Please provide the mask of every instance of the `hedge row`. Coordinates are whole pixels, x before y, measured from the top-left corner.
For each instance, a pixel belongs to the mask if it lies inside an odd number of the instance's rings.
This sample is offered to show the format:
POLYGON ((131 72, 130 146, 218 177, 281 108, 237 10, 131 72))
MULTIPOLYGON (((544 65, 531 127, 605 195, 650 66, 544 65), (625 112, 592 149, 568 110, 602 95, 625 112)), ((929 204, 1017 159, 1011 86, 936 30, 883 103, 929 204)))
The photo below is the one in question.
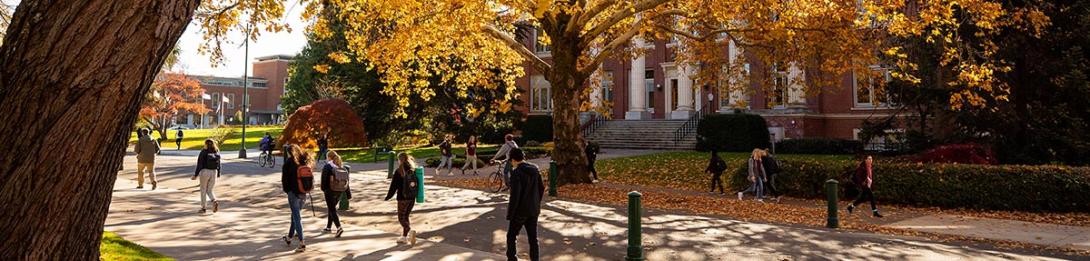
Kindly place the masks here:
MULTIPOLYGON (((548 156, 551 152, 549 149, 540 147, 524 147, 521 148, 529 159, 540 158, 548 156)), ((487 150, 478 150, 477 156, 480 161, 477 167, 482 168, 487 167, 488 162, 496 153, 498 149, 489 149, 487 150)), ((425 159, 425 167, 432 168, 437 167, 440 161, 440 157, 430 157, 425 159)), ((454 167, 462 168, 466 158, 464 154, 455 154, 456 158, 453 162, 454 167)))
POLYGON ((530 115, 522 122, 517 123, 517 128, 522 131, 522 134, 518 144, 525 144, 529 141, 535 141, 541 143, 552 141, 553 137, 553 126, 552 124, 553 120, 552 116, 546 115, 530 115))
POLYGON ((807 138, 801 139, 787 139, 777 142, 775 147, 777 153, 784 154, 821 154, 825 155, 848 154, 854 154, 862 150, 863 146, 861 141, 841 139, 807 138))
MULTIPOLYGON (((1090 167, 999 165, 929 164, 899 163, 879 164, 875 168, 874 193, 880 203, 898 203, 921 206, 999 210, 1045 211, 1060 212, 1090 212, 1090 167)), ((783 173, 777 175, 777 188, 787 195, 810 198, 824 198, 824 182, 829 179, 837 179, 841 185, 840 196, 854 196, 850 176, 857 162, 849 161, 783 160, 783 173)), ((731 185, 740 190, 748 185, 744 162, 731 162, 743 167, 734 170, 731 185)))

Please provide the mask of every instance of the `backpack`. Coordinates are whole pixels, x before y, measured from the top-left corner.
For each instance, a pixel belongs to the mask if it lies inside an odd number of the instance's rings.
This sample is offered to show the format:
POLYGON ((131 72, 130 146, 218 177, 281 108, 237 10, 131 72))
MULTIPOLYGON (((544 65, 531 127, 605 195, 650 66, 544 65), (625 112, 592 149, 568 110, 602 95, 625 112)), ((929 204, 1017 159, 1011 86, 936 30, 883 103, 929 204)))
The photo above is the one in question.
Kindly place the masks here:
POLYGON ((781 162, 775 158, 771 156, 767 156, 764 160, 767 160, 768 164, 768 169, 766 169, 766 173, 778 173, 782 170, 781 166, 781 162))
POLYGON ((349 175, 349 171, 343 167, 338 168, 334 168, 334 174, 331 180, 330 188, 332 191, 341 192, 348 190, 349 175))
POLYGON ((309 166, 300 166, 297 170, 297 182, 300 192, 304 193, 308 193, 313 190, 314 179, 312 171, 309 166))
POLYGON ((220 165, 220 155, 217 153, 208 153, 207 155, 206 153, 205 165, 202 167, 205 169, 219 169, 220 165))

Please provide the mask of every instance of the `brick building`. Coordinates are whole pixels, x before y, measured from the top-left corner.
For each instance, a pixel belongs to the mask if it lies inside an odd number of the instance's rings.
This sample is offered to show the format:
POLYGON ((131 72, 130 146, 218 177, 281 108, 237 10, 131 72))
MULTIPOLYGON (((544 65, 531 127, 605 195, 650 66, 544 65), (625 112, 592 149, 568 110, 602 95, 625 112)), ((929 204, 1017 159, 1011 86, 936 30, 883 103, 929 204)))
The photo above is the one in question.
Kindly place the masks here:
MULTIPOLYGON (((247 85, 250 98, 249 124, 276 124, 283 120, 280 105, 282 95, 286 93, 285 85, 288 78, 288 67, 294 56, 288 55, 274 55, 255 58, 247 85)), ((204 115, 191 114, 183 119, 179 119, 179 124, 184 124, 191 127, 209 127, 221 124, 242 124, 236 118, 236 114, 242 109, 243 95, 243 79, 239 77, 225 77, 190 75, 199 81, 205 92, 212 99, 204 100, 205 106, 212 111, 204 115), (220 117, 221 105, 223 118, 220 117), (220 102, 225 97, 227 101, 220 102)))
MULTIPOLYGON (((747 92, 727 90, 726 83, 694 87, 694 81, 689 77, 696 72, 691 68, 674 62, 676 42, 656 41, 642 43, 649 51, 644 56, 624 61, 612 59, 606 61, 599 72, 601 87, 593 91, 591 98, 595 103, 607 107, 613 120, 605 125, 629 130, 658 128, 663 131, 688 119, 697 112, 732 113, 739 111, 763 116, 768 123, 770 133, 775 140, 803 138, 824 138, 857 139, 862 124, 866 119, 876 120, 883 119, 895 112, 894 108, 883 101, 888 100, 875 92, 870 84, 858 83, 852 74, 842 75, 839 88, 832 88, 812 94, 805 94, 801 85, 806 80, 794 81, 788 79, 804 79, 801 70, 794 68, 773 71, 760 69, 767 68, 750 58, 730 41, 727 52, 733 64, 736 59, 746 59, 745 70, 752 90, 747 92), (761 88, 761 82, 772 82, 776 88, 761 88), (753 77, 776 77, 771 80, 753 77), (647 121, 643 125, 631 121, 647 121)), ((524 106, 520 109, 529 114, 550 114, 552 110, 550 85, 540 73, 527 66, 527 76, 518 80, 518 85, 523 91, 521 98, 524 106)), ((539 45, 532 40, 524 43, 548 63, 550 59, 548 47, 539 45)), ((870 148, 879 148, 902 130, 893 130, 888 137, 881 137, 871 141, 870 148)), ((640 142, 653 138, 644 133, 633 138, 629 142, 640 142)), ((660 142, 641 147, 644 148, 667 145, 660 142)), ((677 149, 692 148, 684 144, 677 149)), ((589 137, 593 140, 604 137, 589 137)), ((638 148, 642 146, 626 146, 638 148)))

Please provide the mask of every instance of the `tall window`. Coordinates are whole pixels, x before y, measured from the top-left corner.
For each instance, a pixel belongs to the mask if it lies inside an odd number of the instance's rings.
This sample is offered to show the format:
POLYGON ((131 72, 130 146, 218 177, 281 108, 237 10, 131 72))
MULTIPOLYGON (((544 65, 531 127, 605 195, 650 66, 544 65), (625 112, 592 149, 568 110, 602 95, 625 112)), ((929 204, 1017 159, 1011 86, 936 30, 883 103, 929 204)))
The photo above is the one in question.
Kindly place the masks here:
POLYGON ((541 34, 542 34, 541 30, 538 29, 533 31, 535 32, 534 36, 534 44, 535 52, 539 54, 550 54, 551 48, 549 45, 545 44, 541 41, 541 34))
POLYGON ((531 78, 531 84, 530 109, 531 111, 542 112, 546 112, 551 111, 552 107, 551 94, 551 89, 549 84, 542 75, 536 75, 531 78))
POLYGON ((234 107, 234 103, 238 102, 235 99, 235 94, 231 93, 227 93, 229 94, 225 94, 227 98, 227 100, 229 101, 225 102, 225 108, 229 109, 233 109, 234 107))
POLYGON ((604 101, 612 101, 612 90, 614 86, 613 77, 613 71, 606 71, 602 74, 603 78, 601 84, 601 99, 604 101))
POLYGON ((892 79, 888 69, 878 69, 879 71, 877 78, 873 77, 864 82, 860 83, 853 72, 854 99, 855 101, 855 107, 863 108, 888 107, 890 102, 889 95, 883 91, 882 85, 890 81, 892 79))
POLYGON ((788 88, 790 84, 786 66, 779 66, 783 63, 781 63, 774 66, 773 79, 773 88, 769 94, 766 102, 768 109, 781 109, 785 107, 788 88))
POLYGON ((218 109, 220 105, 221 99, 221 93, 212 93, 211 96, 211 107, 214 109, 218 109))
POLYGON ((646 107, 649 111, 653 111, 654 105, 655 84, 654 83, 654 70, 645 70, 645 78, 644 83, 645 87, 645 91, 647 94, 645 98, 646 103, 646 107))
POLYGON ((724 76, 720 82, 719 95, 720 99, 719 102, 719 106, 721 109, 734 108, 740 101, 745 99, 743 90, 749 89, 750 64, 746 62, 743 66, 742 77, 738 80, 743 81, 735 84, 740 86, 740 90, 731 90, 730 73, 729 69, 725 66, 721 69, 724 76))

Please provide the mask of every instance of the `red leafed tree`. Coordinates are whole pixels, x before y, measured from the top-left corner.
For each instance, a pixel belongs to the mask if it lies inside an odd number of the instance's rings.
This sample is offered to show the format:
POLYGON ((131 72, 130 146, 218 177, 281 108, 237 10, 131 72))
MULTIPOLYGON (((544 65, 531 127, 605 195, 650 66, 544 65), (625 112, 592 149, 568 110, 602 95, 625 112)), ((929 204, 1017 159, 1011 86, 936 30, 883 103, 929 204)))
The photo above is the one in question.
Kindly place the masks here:
POLYGON ((316 142, 320 135, 327 133, 330 147, 361 147, 367 144, 366 134, 362 120, 349 104, 343 100, 337 99, 322 99, 297 109, 288 119, 288 123, 279 139, 279 145, 295 144, 305 148, 317 148, 316 142))
POLYGON ((139 116, 153 126, 160 134, 162 140, 167 138, 166 130, 179 114, 186 112, 201 114, 209 111, 203 104, 202 95, 204 91, 198 80, 189 77, 184 74, 164 72, 158 75, 152 84, 151 88, 140 109, 139 116))

